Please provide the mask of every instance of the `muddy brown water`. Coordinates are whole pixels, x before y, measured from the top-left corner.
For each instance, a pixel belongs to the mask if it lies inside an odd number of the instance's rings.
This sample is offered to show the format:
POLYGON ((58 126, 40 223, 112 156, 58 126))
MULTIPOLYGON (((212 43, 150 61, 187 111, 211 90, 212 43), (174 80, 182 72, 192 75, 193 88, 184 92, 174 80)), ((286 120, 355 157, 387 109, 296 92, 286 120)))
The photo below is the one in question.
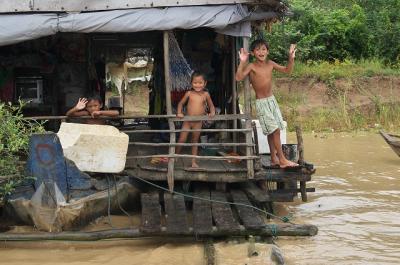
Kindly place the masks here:
MULTIPOLYGON (((367 133, 355 134, 304 135, 306 159, 316 165, 317 171, 309 185, 316 188, 316 192, 309 194, 309 202, 303 203, 298 199, 293 203, 275 205, 278 215, 293 214, 293 222, 313 224, 319 226, 319 235, 308 238, 277 238, 276 243, 282 251, 288 264, 396 264, 400 264, 400 159, 377 134, 367 133)), ((0 242, 0 264, 155 264, 204 264, 203 244, 190 241, 168 241, 149 239, 139 240, 116 240, 80 243, 70 242, 20 242, 16 243, 0 242)), ((217 264, 265 264, 266 257, 262 255, 252 258, 246 258, 247 250, 244 244, 230 243, 219 243, 217 247, 217 264)), ((114 222, 127 227, 129 220, 114 218, 114 222)), ((107 228, 106 219, 94 226, 102 229, 107 228)), ((289 139, 295 139, 294 135, 289 135, 289 139)), ((139 219, 135 218, 133 223, 138 223, 139 219)))

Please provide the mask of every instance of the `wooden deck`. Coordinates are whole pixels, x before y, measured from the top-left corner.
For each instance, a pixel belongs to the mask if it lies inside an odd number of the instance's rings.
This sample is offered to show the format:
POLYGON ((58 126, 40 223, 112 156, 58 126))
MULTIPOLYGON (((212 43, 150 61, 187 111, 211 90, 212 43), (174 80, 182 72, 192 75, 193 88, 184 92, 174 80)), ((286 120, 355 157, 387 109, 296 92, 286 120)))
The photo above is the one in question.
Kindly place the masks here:
MULTIPOLYGON (((224 155, 229 154, 230 150, 221 146, 216 152, 220 160, 202 159, 197 159, 200 168, 191 168, 191 158, 183 157, 175 158, 174 167, 174 181, 178 182, 207 182, 231 184, 239 183, 245 193, 254 200, 262 203, 267 202, 292 202, 299 192, 304 202, 307 200, 307 192, 312 192, 316 189, 306 187, 306 183, 311 180, 311 177, 315 170, 311 164, 304 163, 299 167, 282 169, 278 167, 272 167, 269 155, 261 155, 255 162, 254 179, 249 180, 247 172, 248 169, 246 160, 241 160, 229 158, 224 159, 224 155), (254 186, 257 181, 265 181, 265 186, 263 191, 254 186)), ((168 156, 168 146, 141 146, 129 145, 125 174, 150 181, 166 181, 168 172, 169 160, 162 155, 168 156), (150 157, 157 154, 157 157, 150 157)), ((142 138, 147 136, 136 134, 134 141, 151 142, 151 140, 142 138)), ((207 150, 199 146, 199 156, 206 155, 207 150)), ((190 154, 190 147, 186 146, 183 149, 182 154, 190 154)))
POLYGON ((140 232, 152 234, 162 231, 167 234, 179 234, 186 235, 190 233, 197 235, 219 234, 224 235, 237 234, 248 229, 252 231, 264 229, 265 225, 266 216, 262 213, 254 209, 240 205, 238 206, 219 202, 231 202, 252 205, 249 199, 243 191, 237 189, 226 192, 211 190, 205 187, 202 187, 190 194, 196 198, 185 197, 181 195, 168 193, 160 193, 157 191, 141 194, 142 216, 140 232), (188 218, 191 214, 194 218, 188 218), (204 200, 197 198, 203 198, 204 200))
MULTIPOLYGON (((208 160, 198 159, 199 168, 195 169, 191 167, 191 162, 190 158, 175 158, 174 177, 176 181, 196 181, 219 182, 239 182, 248 181, 247 172, 246 161, 240 161, 232 159, 218 160, 208 160)), ((314 170, 312 165, 283 169, 270 166, 270 157, 266 155, 260 156, 259 164, 255 168, 255 179, 266 179, 272 181, 283 181, 296 179, 299 181, 310 181, 314 170)), ((128 159, 126 165, 126 171, 130 174, 135 175, 148 180, 160 181, 164 180, 168 169, 168 165, 167 160, 147 158, 139 159, 128 159)), ((154 154, 167 153, 167 147, 141 147, 140 149, 130 150, 130 155, 136 155, 144 156, 154 154)), ((199 152, 201 155, 202 151, 199 147, 199 152)))

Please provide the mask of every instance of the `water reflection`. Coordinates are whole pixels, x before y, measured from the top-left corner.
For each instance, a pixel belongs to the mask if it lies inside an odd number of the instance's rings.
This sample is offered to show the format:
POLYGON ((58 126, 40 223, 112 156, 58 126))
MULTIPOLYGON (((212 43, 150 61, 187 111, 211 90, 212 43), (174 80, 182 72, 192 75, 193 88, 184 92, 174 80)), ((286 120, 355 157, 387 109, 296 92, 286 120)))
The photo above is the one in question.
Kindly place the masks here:
POLYGON ((309 196, 309 202, 301 204, 296 202, 281 209, 283 213, 287 211, 294 212, 298 222, 316 224, 319 228, 319 233, 316 237, 295 239, 289 238, 278 238, 278 243, 286 255, 289 264, 400 264, 400 258, 400 160, 379 136, 375 134, 332 134, 323 138, 312 135, 306 135, 304 140, 306 158, 317 165, 317 172, 310 186, 316 187, 317 192, 309 196))
MULTIPOLYGON (((319 226, 319 235, 309 238, 278 238, 277 243, 282 250, 288 264, 304 264, 323 265, 337 264, 346 265, 361 264, 365 265, 400 264, 400 160, 377 134, 332 134, 323 137, 308 135, 304 136, 306 158, 317 166, 317 172, 309 186, 316 188, 316 192, 308 195, 309 201, 303 204, 300 199, 290 204, 277 204, 275 208, 280 215, 294 214, 294 222, 313 224, 319 226)), ((82 244, 61 243, 65 245, 56 247, 54 242, 48 243, 35 243, 36 248, 30 249, 25 245, 0 249, 0 264, 84 264, 204 264, 202 245, 189 242, 172 244, 158 241, 145 241, 120 241, 82 244), (50 251, 37 251, 50 248, 50 251)), ((221 259, 218 264, 265 264, 237 256, 246 252, 241 245, 222 246, 217 252, 221 259)), ((290 135, 291 139, 295 139, 294 135, 290 135)))

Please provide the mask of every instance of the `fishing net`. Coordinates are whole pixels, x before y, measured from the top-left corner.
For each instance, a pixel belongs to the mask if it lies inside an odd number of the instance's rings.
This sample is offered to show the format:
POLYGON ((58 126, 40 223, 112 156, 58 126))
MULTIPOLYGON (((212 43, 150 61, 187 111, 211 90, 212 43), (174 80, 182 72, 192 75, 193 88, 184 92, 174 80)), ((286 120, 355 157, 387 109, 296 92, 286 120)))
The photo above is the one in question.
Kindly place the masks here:
POLYGON ((185 91, 191 88, 191 80, 190 80, 192 72, 193 72, 190 66, 187 62, 173 33, 169 31, 168 36, 169 47, 170 73, 172 86, 171 89, 173 91, 180 92, 185 91))

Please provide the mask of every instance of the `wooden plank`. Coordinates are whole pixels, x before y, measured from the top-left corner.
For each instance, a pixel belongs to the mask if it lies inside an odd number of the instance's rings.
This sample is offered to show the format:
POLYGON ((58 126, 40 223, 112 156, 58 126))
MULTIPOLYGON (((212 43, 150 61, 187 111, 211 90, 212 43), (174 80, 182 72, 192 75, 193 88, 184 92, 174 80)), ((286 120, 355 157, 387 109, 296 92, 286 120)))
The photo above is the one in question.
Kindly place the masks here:
POLYGON ((124 130, 119 130, 128 134, 147 133, 161 133, 180 132, 198 132, 196 131, 205 132, 242 132, 244 133, 249 131, 249 129, 226 129, 222 128, 218 129, 205 129, 201 128, 203 129, 183 129, 167 130, 169 129, 163 130, 154 130, 144 129, 124 130))
POLYGON ((251 201, 257 204, 262 204, 271 201, 271 199, 269 195, 264 191, 259 188, 255 183, 251 182, 247 182, 242 184, 243 190, 247 195, 250 199, 251 201))
MULTIPOLYGON (((236 231, 240 230, 240 227, 238 222, 233 216, 232 209, 231 211, 231 206, 228 204, 222 203, 212 202, 212 210, 213 218, 218 229, 219 230, 227 233, 236 231)), ((221 202, 227 202, 226 194, 222 192, 215 191, 211 191, 211 199, 214 200, 221 202)))
POLYGON ((226 168, 222 165, 221 161, 216 161, 211 160, 207 161, 201 161, 201 164, 199 164, 200 168, 185 167, 184 171, 199 172, 219 172, 223 173, 227 172, 226 168))
MULTIPOLYGON (((27 241, 50 240, 84 241, 90 241, 110 239, 135 238, 149 237, 149 234, 141 232, 138 228, 129 228, 127 229, 113 229, 97 231, 81 232, 68 231, 57 233, 52 232, 30 233, 0 233, 0 241, 27 241)), ((315 225, 298 224, 268 224, 262 229, 256 232, 258 236, 314 236, 318 233, 318 229, 315 225)), ((166 237, 170 238, 174 236, 181 238, 182 236, 189 237, 195 237, 195 234, 191 231, 183 235, 181 234, 172 235, 164 231, 160 233, 155 233, 150 236, 159 237, 166 237)), ((251 231, 243 229, 230 234, 229 236, 244 236, 254 235, 254 231, 251 231)), ((207 236, 214 237, 228 236, 229 235, 221 231, 215 230, 207 236)))
MULTIPOLYGON (((203 235, 204 234, 208 234, 212 231, 213 225, 212 221, 211 202, 194 198, 193 201, 193 227, 195 234, 203 235)), ((196 197, 199 197, 210 200, 210 193, 209 189, 198 189, 192 194, 196 197)))
MULTIPOLYGON (((248 229, 259 229, 263 228, 265 224, 263 219, 259 211, 256 211, 256 210, 249 207, 243 206, 235 205, 236 208, 240 218, 241 219, 244 226, 248 229)), ((233 199, 233 202, 247 205, 251 205, 251 204, 246 195, 243 191, 237 190, 231 190, 231 194, 233 199)))
POLYGON ((296 132, 298 148, 299 158, 298 163, 301 165, 305 164, 304 163, 304 147, 302 134, 302 130, 300 126, 296 126, 296 132))
POLYGON ((299 170, 290 171, 282 169, 262 169, 256 172, 255 174, 255 178, 258 179, 263 179, 275 182, 289 182, 295 179, 299 181, 310 181, 312 172, 310 172, 303 168, 299 170))
POLYGON ((200 168, 185 167, 184 170, 190 172, 207 172, 220 173, 237 172, 241 173, 240 172, 244 173, 248 171, 247 170, 246 168, 233 168, 229 169, 223 168, 208 168, 198 167, 200 168))
POLYGON ((145 165, 139 164, 139 168, 143 169, 144 170, 154 171, 161 172, 166 172, 168 171, 167 167, 164 166, 164 167, 153 166, 149 165, 145 165))
MULTIPOLYGON (((286 189, 274 190, 273 193, 300 193, 301 191, 300 187, 295 189, 286 189)), ((315 192, 315 188, 305 188, 306 192, 315 192)))
POLYGON ((171 118, 172 121, 206 121, 204 120, 211 121, 217 121, 221 120, 224 121, 228 120, 247 119, 245 118, 252 119, 250 118, 252 117, 247 114, 234 114, 236 115, 230 114, 226 114, 224 115, 220 115, 210 116, 206 115, 200 116, 186 116, 182 118, 171 118))
POLYGON ((135 158, 139 159, 154 158, 160 157, 162 158, 166 157, 171 158, 193 158, 197 159, 214 160, 230 160, 228 159, 235 160, 250 160, 259 158, 256 156, 223 156, 225 157, 217 156, 201 156, 197 155, 177 154, 171 154, 167 155, 145 155, 131 156, 127 156, 127 158, 135 158))
POLYGON ((289 189, 289 192, 284 193, 280 192, 279 193, 271 192, 268 194, 271 201, 274 202, 292 202, 294 201, 294 197, 296 197, 296 196, 292 191, 291 193, 289 189))
MULTIPOLYGON (((216 121, 219 120, 231 120, 244 119, 249 117, 245 114, 236 114, 216 115, 212 117, 207 115, 199 116, 186 116, 182 118, 176 118, 176 115, 172 114, 166 115, 122 115, 111 117, 102 116, 95 118, 100 119, 108 120, 129 119, 156 119, 165 118, 172 119, 172 121, 195 121, 212 120, 216 121)), ((30 117, 24 117, 24 119, 29 120, 61 120, 71 118, 67 116, 32 116, 30 117)), ((91 119, 94 117, 88 116, 80 116, 79 119, 91 119)), ((169 131, 171 132, 175 131, 170 129, 169 131)))
POLYGON ((238 163, 234 162, 233 163, 228 161, 221 161, 222 164, 225 168, 227 173, 228 172, 247 172, 247 168, 245 163, 242 162, 242 161, 238 163))
POLYGON ((184 203, 184 198, 182 195, 178 195, 169 193, 164 193, 164 200, 166 216, 166 225, 168 233, 187 233, 189 230, 187 219, 185 201, 184 203))
MULTIPOLYGON (((171 82, 170 69, 169 43, 169 36, 170 32, 164 30, 163 35, 164 61, 165 88, 167 115, 172 115, 171 91, 172 86, 171 82)), ((174 161, 175 159, 171 157, 168 163, 168 167, 167 178, 169 190, 172 191, 174 190, 174 161)), ((176 134, 172 131, 170 134, 170 144, 175 144, 176 140, 176 134)), ((175 130, 175 125, 173 121, 169 118, 168 120, 169 128, 171 131, 175 130)), ((171 145, 169 148, 169 155, 175 155, 175 146, 171 145)))
POLYGON ((159 195, 157 191, 153 193, 142 193, 141 196, 142 213, 141 218, 141 222, 140 231, 144 233, 152 233, 161 231, 161 206, 159 202, 159 195))
POLYGON ((129 145, 138 146, 151 146, 155 147, 166 146, 190 146, 188 147, 195 146, 207 146, 216 147, 214 146, 220 147, 224 147, 243 146, 247 146, 254 147, 255 145, 251 143, 250 144, 242 143, 159 143, 141 142, 129 142, 129 145))
POLYGON ((242 184, 243 190, 254 204, 263 204, 267 202, 292 202, 294 198, 294 196, 292 190, 287 190, 289 191, 285 192, 282 190, 278 192, 272 191, 265 191, 258 187, 255 183, 251 182, 247 182, 242 184))
MULTIPOLYGON (((246 174, 242 172, 227 172, 223 173, 219 172, 203 172, 199 171, 195 172, 176 169, 174 179, 182 181, 195 181, 218 182, 226 182, 230 183, 237 182, 242 182, 247 180, 246 174)), ((138 177, 148 180, 155 181, 165 181, 166 177, 166 172, 153 171, 140 169, 141 168, 133 168, 129 169, 124 169, 123 173, 128 175, 133 178, 138 177)))
POLYGON ((212 239, 209 239, 204 242, 204 248, 206 263, 204 264, 209 265, 214 265, 216 264, 215 259, 216 254, 215 253, 215 247, 212 239))

